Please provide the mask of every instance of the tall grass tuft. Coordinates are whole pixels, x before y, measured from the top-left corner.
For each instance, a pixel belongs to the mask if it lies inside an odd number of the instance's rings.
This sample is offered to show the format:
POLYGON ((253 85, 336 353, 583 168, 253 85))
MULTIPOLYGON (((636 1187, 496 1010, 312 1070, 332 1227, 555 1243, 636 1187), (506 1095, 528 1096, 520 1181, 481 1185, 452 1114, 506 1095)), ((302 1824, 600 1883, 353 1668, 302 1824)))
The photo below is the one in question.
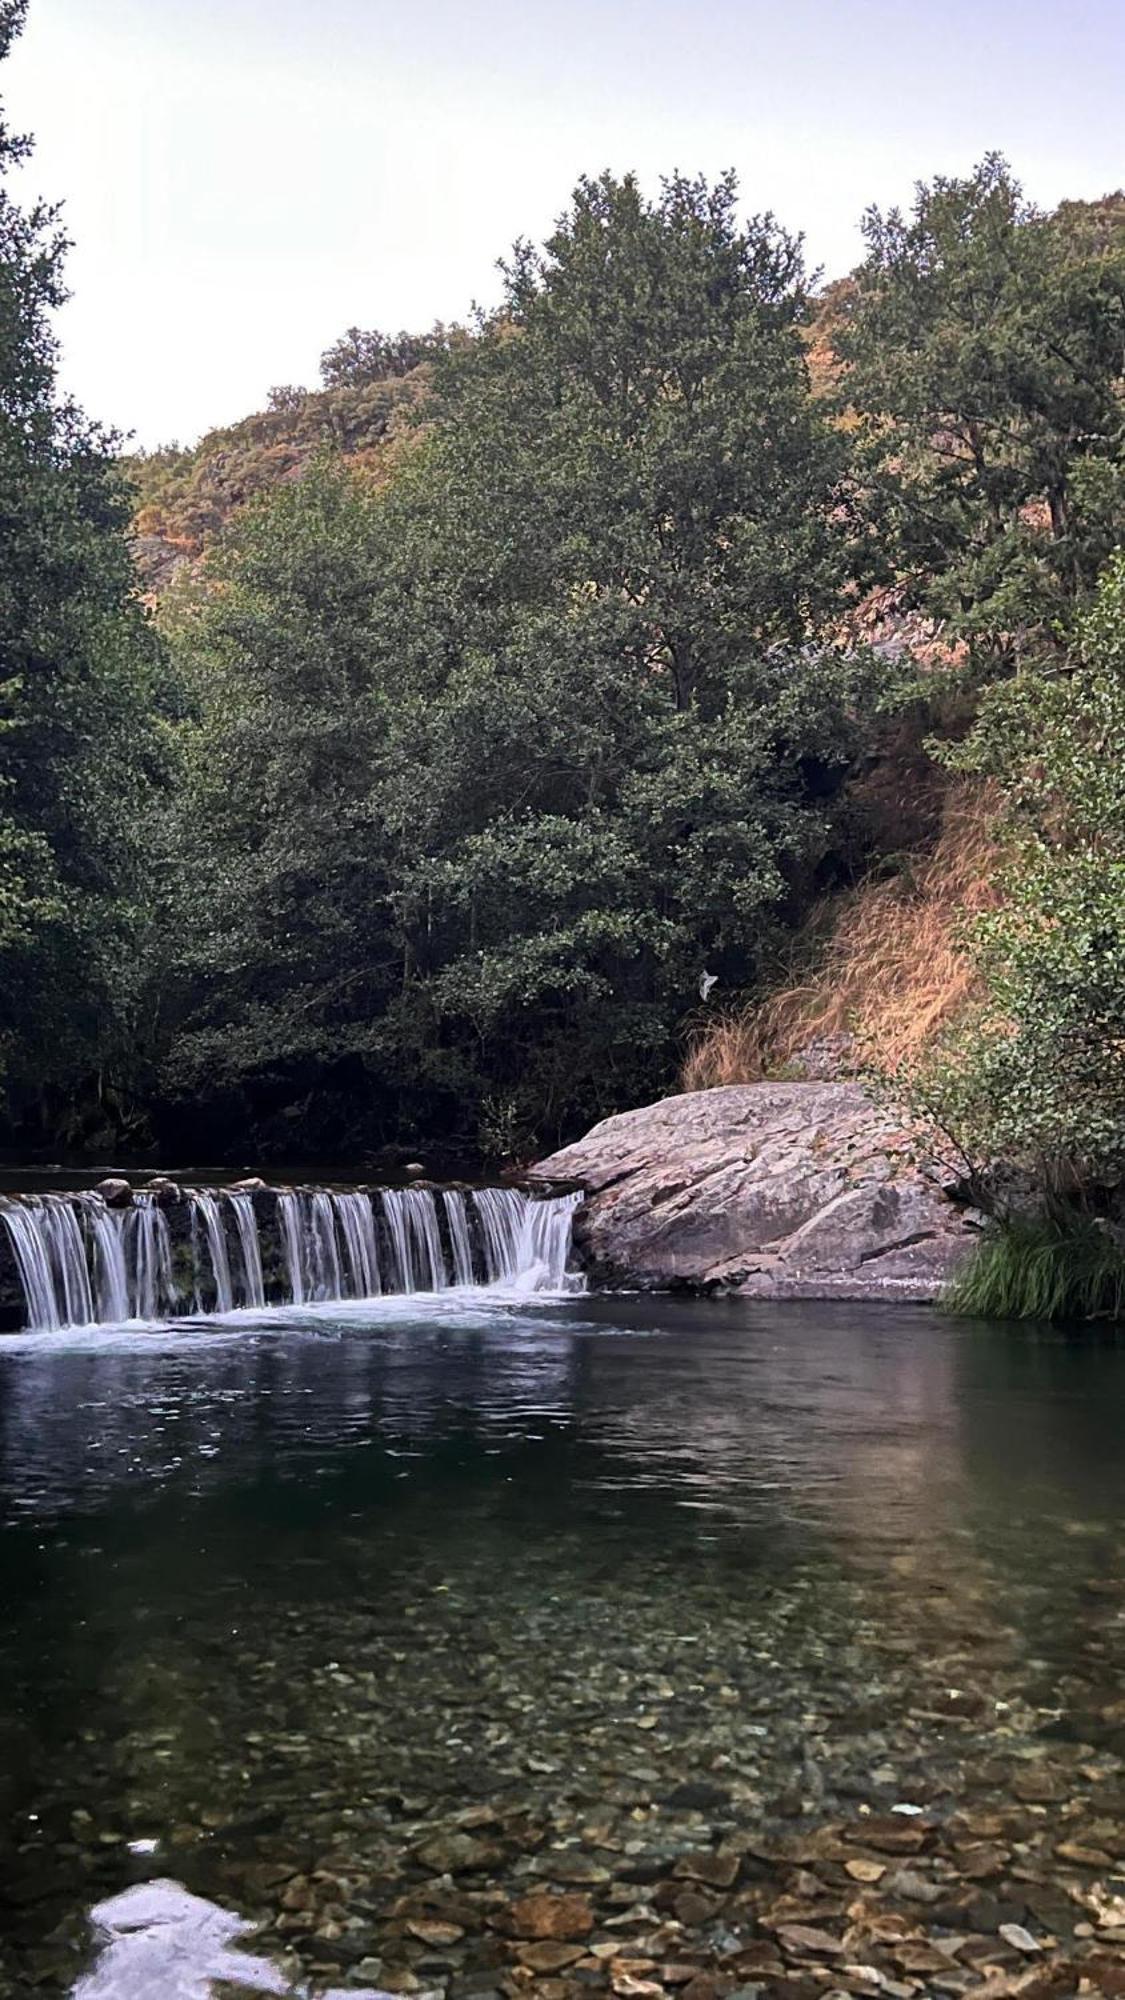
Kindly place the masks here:
POLYGON ((946 801, 940 838, 930 854, 905 858, 901 872, 889 880, 870 881, 840 903, 814 911, 804 939, 813 969, 742 1012, 720 1012, 696 1026, 682 1071, 682 1087, 688 1091, 753 1081, 785 1069, 810 1043, 842 1041, 854 1044, 856 1069, 874 1062, 890 1072, 910 1063, 974 997, 977 976, 958 936, 963 919, 995 905, 995 799, 987 786, 956 786, 946 801))
POLYGON ((980 1317, 1063 1322, 1125 1321, 1125 1251, 1098 1219, 1076 1211, 1016 1216, 993 1224, 963 1270, 946 1290, 943 1302, 953 1312, 980 1317))

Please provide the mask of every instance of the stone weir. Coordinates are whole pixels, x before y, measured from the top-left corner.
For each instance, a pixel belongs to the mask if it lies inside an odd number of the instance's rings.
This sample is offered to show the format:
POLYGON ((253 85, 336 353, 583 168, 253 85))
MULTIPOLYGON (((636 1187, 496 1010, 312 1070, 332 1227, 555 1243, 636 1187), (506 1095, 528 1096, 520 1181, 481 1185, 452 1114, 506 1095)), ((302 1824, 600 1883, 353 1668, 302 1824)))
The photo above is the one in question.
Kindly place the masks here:
POLYGON ((14 1195, 0 1198, 0 1330, 52 1330, 288 1305, 367 1300, 387 1294, 433 1293, 453 1286, 508 1286, 527 1293, 567 1288, 573 1214, 582 1197, 497 1187, 397 1188, 272 1187, 257 1178, 221 1188, 188 1187, 158 1178, 141 1189, 116 1179, 85 1192, 14 1195))
POLYGON ((857 1082, 765 1082, 680 1095, 608 1119, 533 1170, 544 1185, 575 1184, 587 1194, 575 1224, 575 1251, 595 1283, 613 1288, 723 1290, 761 1298, 934 1300, 975 1242, 983 1218, 958 1199, 959 1185, 930 1156, 925 1134, 895 1109, 876 1102, 857 1082))

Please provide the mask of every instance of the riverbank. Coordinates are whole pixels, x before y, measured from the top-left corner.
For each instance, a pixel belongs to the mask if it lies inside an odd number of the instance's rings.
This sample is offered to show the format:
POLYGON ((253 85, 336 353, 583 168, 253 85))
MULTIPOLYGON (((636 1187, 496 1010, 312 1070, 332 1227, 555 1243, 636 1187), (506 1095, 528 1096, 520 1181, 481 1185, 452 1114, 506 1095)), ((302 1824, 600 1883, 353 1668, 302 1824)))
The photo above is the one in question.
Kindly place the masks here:
POLYGON ((572 1182, 587 1193, 575 1223, 575 1249, 594 1283, 611 1288, 724 1290, 764 1298, 935 1300, 961 1267, 978 1238, 982 1218, 956 1199, 957 1183, 928 1156, 924 1135, 903 1114, 879 1104, 859 1083, 783 1082, 726 1087, 674 1096, 603 1121, 582 1140, 539 1163, 532 1173, 541 1183, 572 1182))

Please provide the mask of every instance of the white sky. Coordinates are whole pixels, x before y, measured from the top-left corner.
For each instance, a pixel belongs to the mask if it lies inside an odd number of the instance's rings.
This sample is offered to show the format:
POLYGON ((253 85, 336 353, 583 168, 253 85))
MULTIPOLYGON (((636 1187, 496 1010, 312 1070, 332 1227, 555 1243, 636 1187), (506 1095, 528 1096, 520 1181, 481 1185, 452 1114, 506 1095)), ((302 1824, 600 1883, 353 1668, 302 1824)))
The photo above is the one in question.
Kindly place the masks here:
POLYGON ((923 5, 874 0, 580 0, 412 0, 32 0, 30 24, 0 78, 11 121, 38 136, 25 190, 65 198, 73 298, 61 318, 65 380, 94 416, 132 432, 143 445, 183 441, 262 406, 273 383, 316 383, 319 354, 348 325, 422 328, 496 296, 495 260, 518 234, 543 235, 581 172, 635 168, 653 188, 661 171, 739 169, 747 210, 772 207, 789 227, 805 231, 811 260, 836 275, 857 261, 862 208, 908 200, 915 178, 966 170, 990 147, 1005 151, 1035 200, 1098 195, 1125 182, 1125 6, 1114 0, 927 0, 923 5))

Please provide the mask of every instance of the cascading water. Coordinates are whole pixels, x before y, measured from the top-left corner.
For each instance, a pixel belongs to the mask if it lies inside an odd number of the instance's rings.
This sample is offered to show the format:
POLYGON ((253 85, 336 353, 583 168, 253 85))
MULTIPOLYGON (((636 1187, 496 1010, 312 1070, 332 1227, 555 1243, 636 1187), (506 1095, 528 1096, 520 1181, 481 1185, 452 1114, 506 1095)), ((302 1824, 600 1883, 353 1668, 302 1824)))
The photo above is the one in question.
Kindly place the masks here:
POLYGON ((83 1325, 92 1323, 95 1315, 84 1241, 75 1208, 61 1196, 46 1196, 42 1202, 43 1231, 47 1240, 49 1260, 54 1271, 62 1324, 83 1325))
POLYGON ((525 1200, 512 1190, 485 1189, 475 1192, 474 1200, 481 1226, 487 1280, 492 1283, 513 1279, 519 1270, 520 1238, 525 1200))
POLYGON ((233 1289, 227 1243, 218 1201, 213 1193, 205 1190, 189 1191, 188 1198, 202 1219, 216 1295, 216 1310, 221 1313, 233 1310, 233 1289))
POLYGON ((350 1281, 350 1296, 359 1299, 372 1298, 380 1295, 382 1291, 374 1213, 370 1197, 364 1193, 334 1193, 332 1199, 345 1247, 350 1281))
POLYGON ((29 1202, 26 1206, 14 1204, 4 1206, 3 1216, 11 1241, 32 1327, 53 1330, 61 1325, 49 1252, 49 1239, 42 1226, 40 1204, 29 1202))
POLYGON ((139 1194, 127 1216, 125 1228, 126 1257, 131 1254, 132 1268, 130 1290, 131 1317, 145 1321, 156 1320, 180 1299, 173 1277, 171 1236, 167 1220, 160 1207, 150 1195, 139 1194))
POLYGON ((312 1276, 311 1297, 318 1301, 338 1300, 344 1296, 335 1227, 335 1214, 332 1195, 318 1190, 309 1196, 309 1263, 312 1276))
POLYGON ((519 1235, 516 1270, 510 1275, 525 1290, 558 1291, 565 1288, 574 1216, 582 1200, 581 1194, 572 1194, 549 1201, 533 1201, 524 1203, 519 1235))
POLYGON ((94 1276, 97 1304, 97 1320, 102 1323, 117 1323, 127 1320, 130 1314, 129 1285, 124 1242, 124 1215, 109 1210, 100 1195, 88 1192, 79 1198, 82 1212, 94 1250, 94 1276))
POLYGON ((251 1195, 244 1191, 228 1191, 227 1196, 234 1216, 243 1265, 243 1287, 244 1303, 251 1308, 265 1306, 265 1292, 259 1233, 251 1195))
POLYGON ((0 1202, 30 1329, 160 1320, 186 1302, 198 1314, 204 1297, 210 1310, 226 1315, 237 1305, 259 1310, 268 1303, 300 1306, 483 1285, 522 1292, 565 1290, 573 1216, 579 1197, 537 1200, 513 1189, 445 1190, 413 1188, 378 1192, 307 1189, 262 1190, 257 1200, 244 1190, 185 1190, 181 1196, 142 1190, 124 1210, 108 1208, 100 1194, 47 1195, 0 1202))
POLYGON ((433 1291, 442 1289, 448 1284, 436 1207, 433 1196, 428 1190, 409 1189, 401 1191, 389 1191, 383 1195, 384 1206, 402 1273, 402 1291, 433 1291))
POLYGON ((474 1280, 472 1244, 464 1195, 458 1190, 445 1190, 442 1199, 450 1239, 453 1261, 453 1284, 458 1287, 471 1286, 474 1280))
POLYGON ((306 1286, 301 1195, 296 1191, 284 1190, 278 1193, 278 1214, 288 1293, 294 1305, 303 1305, 306 1299, 306 1286))
POLYGON ((409 1215, 402 1194, 398 1192, 386 1192, 383 1197, 383 1210, 390 1243, 392 1266, 392 1289, 410 1294, 418 1289, 414 1266, 412 1237, 409 1227, 409 1215))

